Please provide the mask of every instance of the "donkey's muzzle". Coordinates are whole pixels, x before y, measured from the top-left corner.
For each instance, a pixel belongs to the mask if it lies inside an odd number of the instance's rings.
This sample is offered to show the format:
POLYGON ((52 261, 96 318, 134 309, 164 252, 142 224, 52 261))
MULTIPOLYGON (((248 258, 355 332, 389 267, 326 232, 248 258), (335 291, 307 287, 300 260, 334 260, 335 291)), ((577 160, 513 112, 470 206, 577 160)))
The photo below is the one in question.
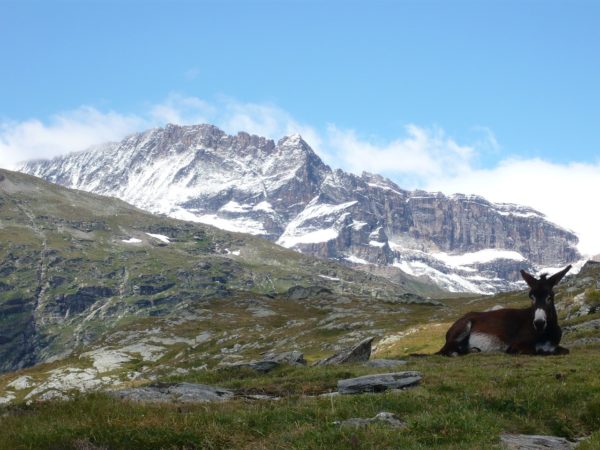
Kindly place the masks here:
POLYGON ((533 322, 534 328, 538 333, 539 333, 543 332, 546 326, 546 321, 544 320, 536 320, 533 322))

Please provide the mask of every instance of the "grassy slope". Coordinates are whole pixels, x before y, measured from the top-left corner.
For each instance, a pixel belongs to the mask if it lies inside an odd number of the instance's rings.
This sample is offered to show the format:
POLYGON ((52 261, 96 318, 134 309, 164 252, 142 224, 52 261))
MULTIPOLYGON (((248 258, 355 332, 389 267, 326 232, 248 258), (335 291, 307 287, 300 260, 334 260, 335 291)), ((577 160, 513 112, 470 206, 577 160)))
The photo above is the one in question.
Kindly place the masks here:
MULTIPOLYGON (((337 379, 374 371, 357 366, 330 368, 282 368, 269 375, 257 375, 243 371, 202 374, 188 380, 203 382, 218 382, 222 386, 285 394, 280 401, 238 400, 221 404, 201 405, 147 405, 123 402, 98 394, 84 396, 70 402, 51 402, 7 408, 0 421, 3 431, 3 448, 75 448, 83 442, 110 448, 245 448, 249 449, 306 448, 422 448, 483 449, 494 448, 501 432, 559 435, 574 438, 591 434, 600 428, 600 381, 597 376, 600 366, 597 356, 598 346, 577 350, 567 357, 536 358, 501 355, 473 355, 463 358, 450 359, 439 357, 411 360, 409 368, 421 371, 425 377, 421 386, 397 393, 321 398, 302 397, 301 393, 312 394, 333 389, 337 379), (363 429, 340 429, 333 421, 353 417, 371 417, 381 411, 393 412, 408 423, 404 430, 391 430, 382 424, 363 429)), ((595 433, 593 442, 600 445, 600 433, 595 433)))
MULTIPOLYGON (((9 367, 22 367, 88 346, 121 329, 140 330, 158 325, 171 326, 177 318, 192 316, 200 310, 221 309, 216 318, 227 329, 232 329, 224 313, 226 305, 239 300, 268 302, 273 295, 281 299, 289 288, 296 285, 326 287, 338 295, 348 295, 354 301, 375 298, 395 298, 406 291, 427 293, 429 288, 415 280, 407 278, 404 286, 328 261, 313 259, 253 236, 225 232, 209 226, 188 223, 151 215, 118 200, 63 188, 23 174, 0 170, 0 371, 9 367), (110 293, 90 300, 80 290, 91 288, 108 289, 110 293), (166 246, 146 233, 168 235, 172 242, 166 246), (142 240, 138 245, 122 242, 132 237, 142 240), (70 303, 77 297, 84 299, 77 309, 70 303), (27 347, 28 357, 23 357, 18 351, 27 347)), ((188 324, 189 331, 206 329, 206 319, 188 324)))
MULTIPOLYGON (((166 377, 162 381, 186 381, 220 385, 245 393, 261 393, 282 396, 278 401, 237 400, 220 404, 198 405, 147 405, 117 401, 102 394, 83 395, 69 402, 48 402, 6 407, 0 423, 3 430, 4 448, 113 448, 235 448, 258 449, 322 448, 483 449, 497 448, 502 432, 557 435, 573 439, 591 435, 579 448, 600 449, 600 372, 599 343, 571 347, 571 355, 556 357, 513 356, 502 354, 475 354, 459 358, 430 357, 409 359, 406 369, 420 371, 425 376, 420 386, 403 392, 326 398, 310 397, 334 390, 338 379, 385 371, 355 365, 332 367, 282 367, 267 375, 244 370, 218 370, 166 377), (381 424, 362 429, 338 428, 332 421, 353 417, 372 417, 380 411, 394 412, 406 422, 407 428, 395 431, 381 424)), ((524 292, 469 300, 449 300, 436 321, 428 322, 424 317, 407 327, 415 332, 405 334, 378 350, 377 356, 401 357, 416 349, 439 349, 443 340, 443 332, 434 332, 438 318, 447 321, 469 309, 484 309, 496 304, 522 306, 528 302, 524 292)), ((590 289, 600 277, 600 268, 596 267, 564 282, 557 294, 562 324, 566 326, 597 318, 599 313, 566 321, 564 316, 574 297, 586 291, 594 298, 596 291, 590 289)), ((582 337, 580 332, 565 335, 566 346, 582 337)), ((600 338, 600 331, 585 331, 586 338, 600 338)))

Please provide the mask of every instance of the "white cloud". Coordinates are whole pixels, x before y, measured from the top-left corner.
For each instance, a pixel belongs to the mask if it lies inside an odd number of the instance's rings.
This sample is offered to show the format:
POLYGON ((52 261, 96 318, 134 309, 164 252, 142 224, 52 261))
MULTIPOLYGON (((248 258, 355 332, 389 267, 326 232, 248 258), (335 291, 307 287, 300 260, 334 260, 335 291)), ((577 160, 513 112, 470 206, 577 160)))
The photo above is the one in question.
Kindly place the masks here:
POLYGON ((443 131, 437 128, 427 129, 412 125, 406 126, 406 136, 384 144, 378 145, 358 137, 354 130, 341 130, 331 124, 328 129, 329 144, 340 164, 346 169, 356 173, 364 171, 384 174, 401 178, 409 183, 419 185, 421 180, 448 174, 457 175, 469 170, 475 152, 472 147, 457 144, 454 140, 446 136, 443 131))
POLYGON ((600 163, 592 164, 576 163, 558 164, 538 159, 511 159, 502 160, 496 167, 489 169, 480 169, 472 168, 458 176, 447 176, 425 180, 425 188, 429 190, 439 190, 448 194, 455 193, 477 193, 492 201, 528 205, 544 213, 549 220, 575 231, 580 239, 579 249, 583 254, 592 255, 600 253, 600 234, 598 230, 600 222, 600 211, 596 197, 600 189, 600 163))
POLYGON ((75 110, 55 115, 46 123, 36 119, 27 120, 22 122, 6 122, 0 123, 0 167, 13 168, 21 161, 38 158, 47 158, 66 153, 81 150, 95 144, 119 139, 143 126, 144 122, 141 118, 133 115, 125 115, 110 111, 105 114, 92 107, 82 107, 75 110))

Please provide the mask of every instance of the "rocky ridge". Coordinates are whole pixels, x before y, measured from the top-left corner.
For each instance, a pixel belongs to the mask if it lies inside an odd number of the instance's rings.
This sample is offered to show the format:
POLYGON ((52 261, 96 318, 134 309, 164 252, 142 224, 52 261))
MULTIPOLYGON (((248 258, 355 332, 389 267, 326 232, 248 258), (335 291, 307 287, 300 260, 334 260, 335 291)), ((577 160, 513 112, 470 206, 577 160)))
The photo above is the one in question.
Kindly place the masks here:
POLYGON ((378 175, 364 173, 360 176, 330 169, 299 135, 286 136, 277 142, 242 132, 232 137, 212 125, 168 126, 128 136, 120 143, 111 143, 48 161, 29 161, 19 170, 65 186, 120 198, 148 211, 209 224, 228 230, 255 234, 310 255, 337 260, 397 281, 400 273, 427 278, 447 290, 487 293, 520 287, 517 269, 524 268, 533 271, 562 266, 579 259, 576 235, 548 221, 541 212, 522 206, 492 203, 478 196, 456 195, 449 197, 439 193, 404 190, 391 181, 378 175))

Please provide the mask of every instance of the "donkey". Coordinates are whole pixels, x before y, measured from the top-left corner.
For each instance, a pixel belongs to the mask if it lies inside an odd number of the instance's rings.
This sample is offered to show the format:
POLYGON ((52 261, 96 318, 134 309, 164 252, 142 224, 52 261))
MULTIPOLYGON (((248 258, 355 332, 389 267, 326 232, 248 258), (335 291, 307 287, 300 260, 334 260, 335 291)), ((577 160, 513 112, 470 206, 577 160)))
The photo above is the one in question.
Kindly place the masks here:
POLYGON ((569 350, 559 345, 562 334, 561 329, 558 324, 556 310, 554 304, 554 295, 553 288, 573 266, 569 265, 561 271, 549 277, 545 274, 538 279, 523 270, 519 271, 530 288, 529 297, 532 302, 530 307, 522 309, 501 309, 485 312, 471 312, 458 319, 449 329, 446 335, 446 343, 436 354, 451 356, 462 355, 473 352, 490 352, 497 351, 516 354, 547 355, 561 355, 568 354, 569 350))

